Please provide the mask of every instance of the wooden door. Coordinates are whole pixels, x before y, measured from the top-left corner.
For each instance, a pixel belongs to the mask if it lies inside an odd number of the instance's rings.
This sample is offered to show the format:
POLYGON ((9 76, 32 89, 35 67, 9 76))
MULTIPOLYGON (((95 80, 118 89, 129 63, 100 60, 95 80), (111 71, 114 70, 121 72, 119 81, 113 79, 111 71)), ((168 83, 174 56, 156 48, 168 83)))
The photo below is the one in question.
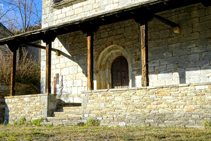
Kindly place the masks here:
POLYGON ((113 61, 111 71, 112 75, 111 73, 112 79, 112 88, 128 88, 129 86, 129 81, 128 68, 128 64, 126 58, 122 56, 121 56, 119 57, 118 57, 113 61))

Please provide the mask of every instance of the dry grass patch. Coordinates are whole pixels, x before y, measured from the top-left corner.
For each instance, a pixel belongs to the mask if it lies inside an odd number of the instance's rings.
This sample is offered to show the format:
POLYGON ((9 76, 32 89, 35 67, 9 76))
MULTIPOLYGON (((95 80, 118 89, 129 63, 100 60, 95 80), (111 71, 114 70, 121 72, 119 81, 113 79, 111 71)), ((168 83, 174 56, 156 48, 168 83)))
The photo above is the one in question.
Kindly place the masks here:
POLYGON ((187 128, 189 129, 181 128, 168 128, 146 127, 114 127, 92 126, 89 127, 85 126, 76 126, 66 127, 62 126, 58 127, 52 126, 54 127, 40 126, 42 127, 26 126, 27 125, 19 126, 14 126, 12 125, 8 126, 0 125, 0 140, 43 140, 41 141, 48 140, 52 141, 63 140, 140 140, 167 141, 171 140, 176 141, 183 141, 187 140, 196 141, 206 141, 211 139, 211 132, 210 128, 203 129, 199 129, 187 128))

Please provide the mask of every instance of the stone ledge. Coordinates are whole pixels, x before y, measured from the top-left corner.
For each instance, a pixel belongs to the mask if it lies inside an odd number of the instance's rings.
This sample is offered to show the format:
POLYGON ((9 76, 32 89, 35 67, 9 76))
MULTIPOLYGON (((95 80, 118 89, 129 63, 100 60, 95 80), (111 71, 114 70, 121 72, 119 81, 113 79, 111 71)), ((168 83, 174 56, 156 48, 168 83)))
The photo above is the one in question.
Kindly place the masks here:
POLYGON ((190 84, 189 82, 189 84, 185 84, 171 85, 156 86, 154 87, 150 86, 146 87, 134 87, 130 88, 114 89, 107 89, 93 90, 83 91, 81 92, 82 94, 87 93, 87 94, 90 93, 94 93, 105 92, 120 91, 135 90, 139 90, 150 89, 165 88, 172 88, 183 87, 194 86, 198 86, 211 85, 211 82, 207 82, 205 83, 194 83, 190 84))
MULTIPOLYGON (((20 98, 25 97, 32 97, 45 96, 49 96, 49 94, 31 94, 32 95, 26 95, 12 96, 5 96, 5 99, 20 98)), ((50 95, 54 95, 52 94, 50 94, 50 95)))

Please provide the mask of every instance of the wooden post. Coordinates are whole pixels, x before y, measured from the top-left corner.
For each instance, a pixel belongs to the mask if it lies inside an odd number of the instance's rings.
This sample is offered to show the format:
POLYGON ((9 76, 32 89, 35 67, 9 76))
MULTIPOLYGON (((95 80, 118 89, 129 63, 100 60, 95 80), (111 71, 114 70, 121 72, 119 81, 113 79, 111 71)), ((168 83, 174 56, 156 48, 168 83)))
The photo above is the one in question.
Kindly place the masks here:
POLYGON ((93 90, 93 33, 91 32, 87 34, 87 82, 88 90, 93 90))
POLYGON ((148 70, 148 26, 146 21, 145 24, 144 24, 140 26, 141 34, 141 52, 142 68, 142 86, 145 87, 149 85, 148 70))
POLYGON ((46 82, 45 89, 45 93, 50 94, 51 92, 51 56, 52 42, 51 41, 47 41, 46 44, 46 82))
POLYGON ((54 94, 56 94, 56 77, 54 77, 54 94))
POLYGON ((11 85, 10 92, 10 96, 14 96, 15 94, 15 84, 16 70, 16 62, 17 50, 15 49, 13 50, 12 51, 12 56, 11 60, 12 58, 11 65, 11 85))
POLYGON ((58 81, 59 77, 59 74, 57 73, 54 78, 54 93, 55 95, 57 90, 56 85, 59 84, 58 82, 59 80, 58 81))

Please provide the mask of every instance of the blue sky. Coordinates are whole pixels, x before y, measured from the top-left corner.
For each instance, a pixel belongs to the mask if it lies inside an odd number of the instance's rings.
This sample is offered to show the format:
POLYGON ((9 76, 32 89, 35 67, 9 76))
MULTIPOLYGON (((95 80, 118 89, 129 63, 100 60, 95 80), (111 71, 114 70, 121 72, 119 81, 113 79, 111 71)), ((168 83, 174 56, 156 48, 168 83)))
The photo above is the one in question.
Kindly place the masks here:
MULTIPOLYGON (((0 21, 1 22, 2 22, 7 28, 9 24, 7 24, 11 21, 18 23, 21 23, 21 20, 19 11, 15 10, 17 11, 12 11, 7 13, 0 21)), ((37 8, 39 12, 39 15, 41 18, 42 14, 42 0, 35 0, 36 4, 37 4, 37 8)), ((5 5, 4 3, 3 8, 4 11, 8 9, 8 5, 5 5)), ((3 3, 0 3, 0 8, 2 4, 3 3)), ((34 22, 31 22, 32 26, 34 22)), ((22 28, 20 25, 18 28, 22 28)), ((35 18, 37 17, 32 17, 35 18)))

